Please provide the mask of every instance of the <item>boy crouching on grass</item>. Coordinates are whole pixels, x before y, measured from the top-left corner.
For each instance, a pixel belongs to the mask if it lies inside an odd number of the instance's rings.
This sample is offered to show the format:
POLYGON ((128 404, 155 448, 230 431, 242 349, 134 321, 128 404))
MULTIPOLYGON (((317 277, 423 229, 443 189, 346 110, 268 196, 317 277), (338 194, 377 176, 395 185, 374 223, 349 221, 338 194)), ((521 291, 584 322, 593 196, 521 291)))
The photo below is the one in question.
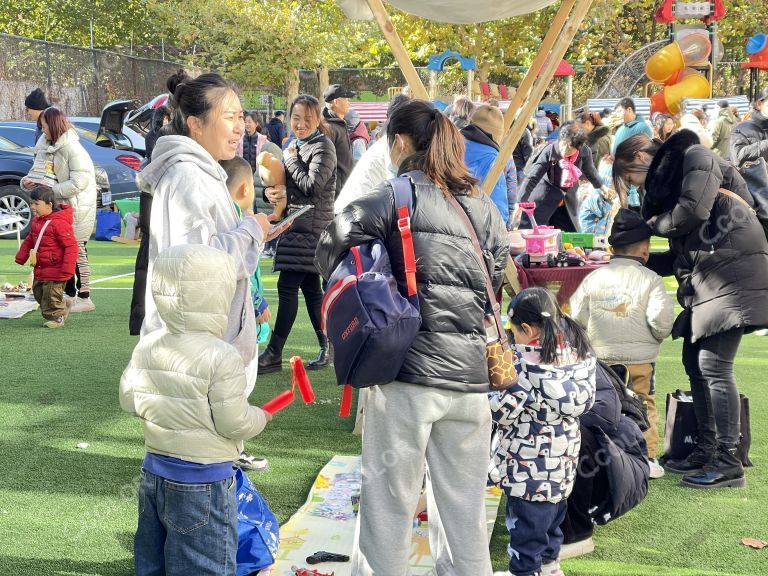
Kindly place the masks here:
POLYGON ((236 490, 233 463, 241 454, 244 440, 259 434, 272 416, 247 402, 245 368, 241 356, 235 348, 223 340, 236 284, 236 266, 233 258, 220 250, 202 245, 177 245, 164 250, 156 259, 151 281, 152 292, 158 312, 166 328, 141 339, 120 381, 120 403, 123 410, 135 414, 143 420, 146 453, 141 471, 138 526, 134 544, 135 575, 139 576, 188 574, 198 576, 235 576, 238 543, 236 490))
POLYGON ((31 231, 22 244, 15 258, 18 264, 23 265, 29 260, 34 269, 33 294, 41 309, 42 314, 46 321, 43 326, 49 328, 62 328, 69 313, 69 308, 64 299, 64 288, 68 280, 74 275, 78 252, 78 245, 72 228, 73 218, 73 211, 70 205, 62 205, 54 209, 54 193, 49 187, 38 187, 30 192, 31 206, 34 217, 31 223, 31 231))
POLYGON ((594 272, 587 276, 571 299, 572 317, 586 328, 598 358, 610 365, 625 364, 631 378, 631 390, 644 398, 647 407, 650 427, 644 434, 648 448, 651 478, 661 478, 665 472, 656 459, 659 437, 655 393, 655 365, 661 343, 671 332, 674 319, 674 302, 667 293, 662 278, 645 266, 649 258, 651 230, 641 216, 628 209, 620 209, 616 216, 609 239, 613 254, 609 265, 594 272))

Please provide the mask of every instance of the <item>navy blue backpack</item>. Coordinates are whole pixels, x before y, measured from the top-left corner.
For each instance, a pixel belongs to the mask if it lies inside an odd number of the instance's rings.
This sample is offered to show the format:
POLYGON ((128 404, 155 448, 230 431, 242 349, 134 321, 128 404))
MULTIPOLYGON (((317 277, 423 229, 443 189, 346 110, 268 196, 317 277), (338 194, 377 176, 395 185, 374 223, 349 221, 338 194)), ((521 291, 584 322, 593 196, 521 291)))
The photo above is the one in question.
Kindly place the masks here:
POLYGON ((354 247, 347 253, 330 276, 327 290, 322 303, 322 317, 323 329, 334 349, 334 365, 338 384, 345 385, 341 414, 348 414, 351 403, 351 388, 362 388, 388 383, 395 379, 401 368, 407 353, 420 328, 421 320, 416 283, 416 266, 410 224, 413 199, 413 191, 410 179, 404 176, 389 180, 394 191, 398 227, 402 240, 407 286, 407 297, 401 296, 391 269, 390 259, 385 245, 379 239, 354 247))

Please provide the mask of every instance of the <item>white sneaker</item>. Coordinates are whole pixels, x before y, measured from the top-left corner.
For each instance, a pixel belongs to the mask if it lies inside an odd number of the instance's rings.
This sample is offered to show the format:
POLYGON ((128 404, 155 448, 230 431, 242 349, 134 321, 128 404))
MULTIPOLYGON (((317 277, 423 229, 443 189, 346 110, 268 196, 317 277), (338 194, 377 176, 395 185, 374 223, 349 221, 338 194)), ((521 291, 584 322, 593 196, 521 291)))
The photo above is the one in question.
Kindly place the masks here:
POLYGON ((541 576, 565 576, 564 572, 561 570, 559 560, 554 562, 547 564, 542 565, 541 572, 541 576))
POLYGON ((82 312, 86 312, 94 310, 96 308, 90 297, 84 298, 76 297, 75 300, 70 309, 70 313, 82 312))
POLYGON ((661 478, 665 476, 665 471, 663 467, 659 464, 658 460, 654 458, 655 459, 648 459, 650 470, 650 479, 657 479, 661 478))
POLYGON ((244 470, 261 471, 268 469, 268 460, 265 458, 256 457, 245 452, 241 452, 240 457, 233 463, 238 467, 244 470))
POLYGON ((753 334, 757 336, 768 336, 768 329, 762 329, 755 331, 753 334))
POLYGON ((573 558, 592 553, 594 551, 595 547, 592 537, 587 538, 587 539, 572 543, 562 545, 560 549, 559 560, 563 560, 573 558))

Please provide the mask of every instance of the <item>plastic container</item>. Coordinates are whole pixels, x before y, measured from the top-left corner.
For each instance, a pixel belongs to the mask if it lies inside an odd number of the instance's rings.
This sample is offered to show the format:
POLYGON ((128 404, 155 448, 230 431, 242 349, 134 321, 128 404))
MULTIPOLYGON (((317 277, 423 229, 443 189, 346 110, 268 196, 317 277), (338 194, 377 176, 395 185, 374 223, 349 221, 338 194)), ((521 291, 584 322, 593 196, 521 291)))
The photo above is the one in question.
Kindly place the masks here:
MULTIPOLYGON (((509 232, 509 238, 510 254, 514 256, 525 252, 526 248, 526 243, 522 233, 527 231, 514 230, 514 231, 509 232)), ((528 233, 533 233, 529 229, 528 233)))
POLYGON ((592 248, 594 243, 594 234, 590 233, 563 232, 561 238, 563 244, 568 243, 583 248, 592 248))

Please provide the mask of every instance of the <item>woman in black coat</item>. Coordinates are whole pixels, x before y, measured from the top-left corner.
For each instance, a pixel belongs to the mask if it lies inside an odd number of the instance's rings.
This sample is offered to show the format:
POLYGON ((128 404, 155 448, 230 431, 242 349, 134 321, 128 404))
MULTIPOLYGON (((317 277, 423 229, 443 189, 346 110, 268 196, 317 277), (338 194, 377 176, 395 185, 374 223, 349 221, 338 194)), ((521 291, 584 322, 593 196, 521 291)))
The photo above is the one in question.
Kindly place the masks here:
POLYGON ((601 189, 604 196, 610 200, 614 197, 614 191, 603 185, 595 167, 590 149, 586 144, 588 135, 580 124, 569 122, 562 126, 558 141, 547 146, 540 152, 522 185, 521 202, 536 202, 535 218, 538 225, 551 225, 566 231, 577 231, 579 206, 576 192, 581 175, 586 177, 595 188, 601 189))
MULTIPOLYGON (((307 369, 319 369, 329 364, 327 340, 321 329, 320 313, 323 295, 318 271, 314 264, 315 250, 323 230, 333 219, 333 210, 336 182, 336 152, 333 144, 325 134, 326 127, 323 121, 319 101, 312 96, 302 95, 294 100, 289 110, 290 127, 297 139, 284 152, 288 215, 306 205, 311 205, 315 208, 296 219, 290 228, 279 237, 276 251, 274 269, 280 272, 277 285, 279 304, 275 325, 268 346, 259 357, 259 373, 270 373, 282 370, 282 351, 297 315, 299 288, 303 293, 309 317, 318 339, 320 350, 318 357, 308 363, 307 369)), ((274 201, 283 192, 276 189, 267 189, 267 196, 274 201)))
POLYGON ((678 300, 684 310, 675 323, 672 337, 683 337, 683 363, 690 381, 699 430, 696 450, 685 460, 665 462, 666 470, 684 474, 683 485, 704 488, 745 485, 744 471, 736 452, 739 436, 740 401, 733 371, 733 364, 743 333, 768 326, 768 246, 764 230, 754 211, 755 201, 735 168, 699 143, 698 137, 692 131, 682 130, 662 144, 643 135, 633 136, 617 148, 613 172, 615 180, 645 188, 643 214, 657 235, 669 239, 670 251, 653 259, 648 264, 664 276, 674 273, 678 281, 678 300))

